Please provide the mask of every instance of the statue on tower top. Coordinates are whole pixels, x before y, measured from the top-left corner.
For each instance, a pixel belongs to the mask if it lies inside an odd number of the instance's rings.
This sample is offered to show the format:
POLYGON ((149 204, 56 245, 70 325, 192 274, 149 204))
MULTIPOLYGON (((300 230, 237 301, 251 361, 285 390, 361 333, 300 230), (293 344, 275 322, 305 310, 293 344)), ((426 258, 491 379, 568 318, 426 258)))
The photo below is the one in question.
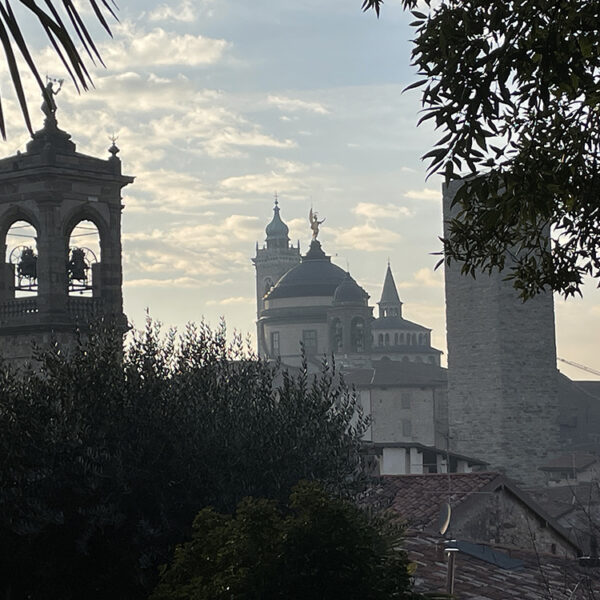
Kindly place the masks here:
POLYGON ((53 96, 58 94, 62 88, 63 79, 55 79, 47 76, 46 79, 47 83, 43 95, 43 102, 41 108, 42 111, 46 117, 46 119, 56 121, 55 112, 56 114, 57 106, 53 96), (54 84, 58 84, 56 91, 53 87, 54 84))
POLYGON ((312 206, 309 213, 309 219, 310 225, 312 232, 312 239, 315 240, 317 239, 319 231, 319 227, 326 219, 319 221, 317 212, 313 212, 312 206))

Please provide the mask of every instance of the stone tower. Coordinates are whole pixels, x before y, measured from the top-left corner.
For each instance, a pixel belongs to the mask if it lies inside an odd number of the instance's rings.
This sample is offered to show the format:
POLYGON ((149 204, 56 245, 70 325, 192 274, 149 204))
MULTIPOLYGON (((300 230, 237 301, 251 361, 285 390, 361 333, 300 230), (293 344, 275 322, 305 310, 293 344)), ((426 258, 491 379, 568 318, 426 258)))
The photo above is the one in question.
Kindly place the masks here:
MULTIPOLYGON (((491 468, 505 471, 507 475, 526 484, 542 482, 542 473, 538 469, 548 456, 558 452, 558 411, 554 308, 552 294, 544 294, 524 303, 509 282, 504 281, 505 274, 478 274, 475 279, 460 274, 460 265, 455 264, 445 270, 445 279, 448 361, 448 402, 450 447, 460 453, 487 461, 491 468)), ((459 184, 455 183, 444 190, 444 222, 451 216, 450 204, 459 184)))
POLYGON ((266 228, 266 242, 261 249, 256 244, 256 256, 252 260, 256 269, 256 295, 257 317, 257 342, 259 356, 267 356, 267 344, 262 324, 258 320, 264 308, 264 296, 279 280, 285 274, 293 267, 300 263, 300 248, 291 246, 289 238, 289 227, 281 220, 278 200, 276 198, 273 210, 273 218, 266 228))
POLYGON ((109 150, 111 156, 105 160, 78 153, 70 135, 58 128, 55 116, 56 106, 49 108, 44 102, 46 118, 43 129, 35 133, 23 153, 0 160, 0 237, 5 249, 5 259, 0 266, 0 353, 16 362, 30 358, 32 339, 41 344, 54 340, 68 345, 77 331, 96 318, 106 317, 125 330, 126 323, 122 304, 121 228, 121 189, 134 179, 121 174, 121 162, 117 155, 119 150, 114 143, 109 150), (69 248, 70 234, 81 221, 91 221, 98 230, 100 256, 93 261, 89 260, 84 249, 69 248), (7 232, 16 221, 24 221, 35 229, 37 249, 25 248, 13 257, 6 256, 7 232), (27 281, 28 297, 22 297, 23 281, 27 281), (87 289, 88 296, 74 295, 75 290, 87 289))

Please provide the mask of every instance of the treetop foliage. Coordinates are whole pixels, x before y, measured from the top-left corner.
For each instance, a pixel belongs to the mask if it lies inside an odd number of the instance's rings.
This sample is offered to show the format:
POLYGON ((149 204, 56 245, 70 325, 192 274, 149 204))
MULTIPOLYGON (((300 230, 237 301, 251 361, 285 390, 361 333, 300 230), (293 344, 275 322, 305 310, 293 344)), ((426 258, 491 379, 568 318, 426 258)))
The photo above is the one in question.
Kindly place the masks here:
MULTIPOLYGON (((435 147, 422 158, 429 159, 429 174, 443 173, 447 184, 458 178, 461 183, 454 199, 455 210, 444 245, 444 261, 459 261, 464 273, 509 268, 509 277, 525 299, 543 290, 554 289, 566 296, 580 294, 584 275, 600 278, 600 88, 600 2, 596 0, 446 0, 417 6, 416 0, 403 0, 403 7, 412 11, 415 34, 412 58, 420 77, 408 88, 422 88, 423 114, 419 122, 431 120, 441 135, 435 147)), ((380 11, 381 0, 366 0, 362 8, 380 11)))
POLYGON ((18 373, 0 364, 0 596, 49 600, 79 598, 143 598, 154 581, 157 565, 165 562, 173 546, 185 540, 195 514, 206 505, 229 513, 246 495, 285 501, 294 485, 301 479, 318 480, 335 494, 350 493, 360 482, 360 439, 367 423, 358 411, 355 397, 327 364, 318 375, 310 375, 304 370, 291 374, 250 354, 238 336, 228 344, 223 326, 212 332, 206 325, 190 326, 180 337, 173 332, 162 338, 158 326, 149 322, 144 332, 136 334, 130 346, 123 352, 121 335, 101 326, 69 352, 55 346, 38 354, 38 368, 18 373))
POLYGON ((368 600, 415 599, 422 598, 413 592, 407 555, 400 549, 401 530, 389 521, 371 519, 351 502, 331 497, 318 484, 303 482, 294 488, 288 505, 285 509, 270 500, 246 498, 238 506, 234 515, 219 514, 212 509, 205 509, 196 516, 191 541, 177 548, 172 564, 163 570, 160 583, 150 600, 266 600, 318 598, 324 600, 368 600))

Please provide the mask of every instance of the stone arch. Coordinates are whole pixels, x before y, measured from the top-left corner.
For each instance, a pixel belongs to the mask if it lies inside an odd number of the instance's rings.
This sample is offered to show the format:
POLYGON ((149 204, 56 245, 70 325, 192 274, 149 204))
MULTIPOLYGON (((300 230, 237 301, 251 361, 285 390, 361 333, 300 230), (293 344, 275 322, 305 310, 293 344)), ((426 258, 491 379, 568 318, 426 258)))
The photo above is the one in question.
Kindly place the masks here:
POLYGON ((3 260, 0 261, 0 296, 2 301, 37 296, 39 292, 39 227, 36 227, 37 220, 33 214, 23 210, 15 210, 3 216, 1 229, 2 249, 3 260))
POLYGON ((37 238, 39 240, 42 233, 39 221, 35 213, 23 207, 18 206, 14 206, 5 211, 0 217, 0 244, 6 247, 6 237, 12 225, 18 221, 24 221, 30 224, 35 229, 37 238))
POLYGON ((69 240, 73 231, 78 224, 83 221, 89 221, 95 225, 98 231, 100 243, 100 253, 102 257, 108 248, 110 236, 109 233, 109 225, 99 211, 90 205, 81 207, 77 207, 71 211, 63 221, 63 237, 65 245, 65 249, 67 249, 69 240))

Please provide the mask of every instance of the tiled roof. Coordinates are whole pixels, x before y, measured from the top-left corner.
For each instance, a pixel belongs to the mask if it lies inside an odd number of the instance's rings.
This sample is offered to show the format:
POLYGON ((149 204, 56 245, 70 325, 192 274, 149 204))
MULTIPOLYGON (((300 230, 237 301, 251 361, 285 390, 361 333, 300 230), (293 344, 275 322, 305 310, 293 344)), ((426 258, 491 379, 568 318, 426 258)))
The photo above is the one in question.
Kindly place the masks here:
MULTIPOLYGON (((512 558, 520 559, 523 565, 519 569, 504 569, 459 551, 455 559, 455 578, 454 597, 458 600, 555 600, 568 600, 598 598, 600 593, 600 579, 597 569, 587 569, 580 567, 577 561, 554 556, 521 551, 496 549, 504 552, 512 558)), ((417 566, 414 576, 416 591, 427 592, 444 592, 446 588, 447 567, 441 538, 417 536, 409 537, 404 540, 403 546, 407 550, 409 558, 417 566)))
POLYGON ((591 465, 600 459, 596 456, 591 454, 578 452, 572 452, 560 456, 546 463, 540 467, 541 470, 546 471, 564 471, 573 469, 579 471, 591 465))
POLYGON ((373 487, 366 502, 377 509, 391 509, 402 517, 411 528, 422 529, 428 528, 437 523, 440 507, 444 502, 448 502, 453 508, 459 505, 474 493, 482 491, 495 481, 502 479, 501 475, 495 472, 467 473, 411 475, 402 475, 382 476, 378 485, 373 487))
POLYGON ((349 385, 364 386, 370 385, 379 386, 429 386, 433 385, 440 386, 445 386, 447 381, 447 370, 434 364, 399 361, 380 360, 372 362, 375 368, 349 369, 343 373, 346 381, 349 385))

